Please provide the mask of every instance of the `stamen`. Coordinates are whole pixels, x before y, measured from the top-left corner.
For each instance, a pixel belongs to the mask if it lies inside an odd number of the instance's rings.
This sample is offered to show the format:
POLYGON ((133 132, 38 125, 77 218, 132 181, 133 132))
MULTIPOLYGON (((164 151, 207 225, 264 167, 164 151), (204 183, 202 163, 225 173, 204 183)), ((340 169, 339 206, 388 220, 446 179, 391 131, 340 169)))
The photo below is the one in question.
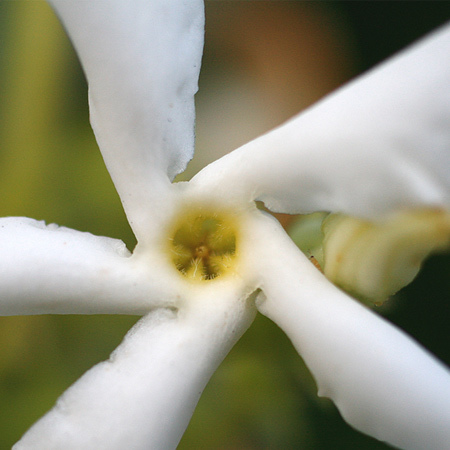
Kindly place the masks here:
POLYGON ((173 228, 175 230, 173 236, 169 238, 171 258, 177 270, 189 279, 198 281, 211 280, 223 275, 231 270, 236 254, 236 246, 237 236, 234 215, 223 212, 206 212, 203 208, 196 211, 190 211, 186 214, 180 215, 173 228))

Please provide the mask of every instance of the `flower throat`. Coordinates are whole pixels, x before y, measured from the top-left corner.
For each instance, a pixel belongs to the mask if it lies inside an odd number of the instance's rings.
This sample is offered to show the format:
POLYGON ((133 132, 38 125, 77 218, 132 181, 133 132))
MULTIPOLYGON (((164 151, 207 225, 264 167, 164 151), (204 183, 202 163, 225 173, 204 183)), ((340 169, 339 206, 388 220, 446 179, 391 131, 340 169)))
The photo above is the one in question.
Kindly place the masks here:
POLYGON ((231 216, 221 212, 210 212, 202 209, 198 209, 182 215, 174 226, 174 232, 171 239, 171 258, 178 271, 188 278, 195 281, 211 280, 230 272, 236 256, 236 229, 231 216))

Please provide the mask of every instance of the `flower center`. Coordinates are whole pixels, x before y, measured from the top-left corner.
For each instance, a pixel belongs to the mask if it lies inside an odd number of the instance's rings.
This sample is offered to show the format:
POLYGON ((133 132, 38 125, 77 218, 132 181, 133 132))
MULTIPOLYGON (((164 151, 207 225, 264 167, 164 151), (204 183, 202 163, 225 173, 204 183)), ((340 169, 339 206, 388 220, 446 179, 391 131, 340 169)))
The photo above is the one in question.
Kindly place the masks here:
POLYGON ((212 212, 199 208, 188 212, 179 216, 175 224, 171 240, 170 251, 171 258, 177 270, 190 279, 199 281, 206 280, 212 280, 230 271, 236 256, 236 244, 237 238, 236 227, 232 215, 222 212, 212 212))

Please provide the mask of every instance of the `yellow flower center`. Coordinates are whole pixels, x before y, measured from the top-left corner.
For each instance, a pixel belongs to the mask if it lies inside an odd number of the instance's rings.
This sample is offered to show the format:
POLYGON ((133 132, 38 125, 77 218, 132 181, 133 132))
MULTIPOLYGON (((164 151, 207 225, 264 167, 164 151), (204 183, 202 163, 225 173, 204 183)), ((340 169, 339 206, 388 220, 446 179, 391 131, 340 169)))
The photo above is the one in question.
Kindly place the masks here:
POLYGON ((236 257, 237 247, 237 228, 233 214, 221 211, 212 211, 201 207, 197 207, 177 216, 173 226, 170 241, 170 251, 171 259, 177 270, 189 279, 198 281, 211 280, 230 272, 236 257))

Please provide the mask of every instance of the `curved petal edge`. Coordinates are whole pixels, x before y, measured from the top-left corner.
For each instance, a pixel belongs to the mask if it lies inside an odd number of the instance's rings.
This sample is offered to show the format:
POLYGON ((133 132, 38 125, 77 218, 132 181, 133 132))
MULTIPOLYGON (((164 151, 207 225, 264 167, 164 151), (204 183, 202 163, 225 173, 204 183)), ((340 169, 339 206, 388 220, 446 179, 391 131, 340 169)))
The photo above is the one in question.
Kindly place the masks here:
POLYGON ((261 238, 270 231, 272 239, 265 242, 264 251, 254 251, 255 270, 261 274, 261 294, 257 301, 258 310, 274 321, 284 330, 311 371, 318 385, 319 395, 331 398, 347 422, 357 429, 376 438, 401 448, 415 449, 446 448, 450 439, 450 371, 407 335, 348 296, 331 284, 292 243, 277 224, 270 222, 255 228, 255 234, 261 238), (269 254, 273 257, 268 259, 265 254, 269 254))
POLYGON ((331 94, 307 110, 278 128, 236 150, 208 166, 194 178, 196 183, 205 184, 218 191, 222 190, 229 195, 243 195, 250 200, 262 200, 271 211, 290 213, 305 213, 317 211, 341 212, 373 219, 395 210, 422 206, 450 208, 450 58, 450 25, 446 25, 421 41, 331 94))
POLYGON ((177 300, 177 290, 165 278, 171 279, 171 273, 167 274, 155 256, 147 255, 147 265, 138 264, 121 241, 61 227, 54 224, 47 225, 42 221, 21 217, 0 218, 0 315, 64 314, 92 314, 101 313, 144 314, 153 308, 164 306, 173 306, 177 300))
POLYGON ((123 342, 112 354, 109 360, 99 364, 89 371, 63 394, 53 409, 32 427, 14 447, 15 450, 35 449, 44 443, 47 450, 73 449, 121 450, 126 448, 139 449, 175 449, 188 424, 197 402, 207 382, 221 361, 251 323, 255 315, 255 309, 238 290, 232 289, 211 297, 209 292, 177 311, 165 309, 156 310, 145 317, 128 333, 123 342))
POLYGON ((194 153, 194 94, 196 93, 203 46, 204 20, 203 2, 199 0, 150 1, 138 0, 125 1, 121 0, 97 1, 49 0, 65 27, 79 56, 88 81, 91 122, 102 153, 132 226, 139 238, 145 231, 145 225, 153 220, 142 212, 142 205, 149 204, 156 207, 163 203, 162 197, 170 179, 183 170, 194 153))

